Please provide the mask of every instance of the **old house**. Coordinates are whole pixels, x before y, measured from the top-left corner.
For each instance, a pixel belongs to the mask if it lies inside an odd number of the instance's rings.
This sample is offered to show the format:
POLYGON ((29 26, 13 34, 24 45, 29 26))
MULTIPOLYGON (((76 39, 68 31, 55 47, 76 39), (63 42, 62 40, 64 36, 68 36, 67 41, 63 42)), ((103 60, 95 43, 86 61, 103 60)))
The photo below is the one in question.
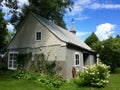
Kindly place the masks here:
POLYGON ((77 71, 78 70, 83 70, 85 65, 91 65, 95 63, 96 61, 96 53, 87 45, 82 41, 77 38, 75 34, 76 32, 74 28, 74 23, 73 23, 70 31, 68 31, 56 25, 50 21, 49 21, 44 18, 33 13, 30 13, 25 20, 23 24, 17 32, 7 47, 8 55, 8 69, 15 70, 17 69, 16 60, 17 62, 17 55, 23 53, 27 53, 32 52, 32 55, 37 54, 43 53, 47 56, 49 53, 49 60, 56 60, 57 62, 57 72, 61 73, 64 77, 68 78, 68 79, 72 77, 72 68, 75 67, 77 71))

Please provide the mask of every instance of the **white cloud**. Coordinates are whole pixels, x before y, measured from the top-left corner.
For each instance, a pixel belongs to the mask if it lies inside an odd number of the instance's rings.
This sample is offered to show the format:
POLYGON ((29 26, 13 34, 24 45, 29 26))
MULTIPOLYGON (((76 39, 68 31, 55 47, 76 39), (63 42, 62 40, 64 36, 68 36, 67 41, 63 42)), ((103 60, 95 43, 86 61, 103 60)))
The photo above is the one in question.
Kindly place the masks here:
POLYGON ((89 17, 82 15, 83 16, 79 16, 73 19, 77 20, 84 20, 89 18, 89 17))
MULTIPOLYGON (((91 5, 90 8, 93 9, 120 9, 120 4, 103 4, 95 3, 91 5)), ((88 8, 89 8, 89 7, 88 6, 88 8)))
POLYGON ((72 10, 72 12, 69 12, 69 15, 75 16, 73 15, 79 14, 80 15, 83 10, 91 3, 91 0, 76 0, 74 3, 72 10))
POLYGON ((98 37, 100 40, 104 40, 108 38, 114 33, 116 33, 114 31, 116 27, 116 25, 109 23, 103 23, 105 24, 101 24, 96 27, 96 32, 95 33, 98 37))
POLYGON ((25 5, 29 5, 29 4, 28 0, 18 0, 19 4, 18 2, 18 6, 22 7, 25 3, 25 5))
MULTIPOLYGON (((8 12, 10 11, 10 9, 4 5, 5 1, 6 0, 3 0, 2 4, 1 2, 2 6, 2 10, 5 14, 4 17, 7 21, 8 20, 10 19, 12 14, 8 12)), ((20 8, 16 10, 19 12, 21 12, 21 9, 24 4, 26 5, 30 5, 29 4, 28 0, 18 0, 18 5, 20 8)), ((8 30, 13 31, 14 30, 14 26, 11 24, 9 22, 7 26, 8 30)))
POLYGON ((11 24, 9 22, 7 26, 8 30, 13 31, 14 30, 14 26, 11 24))
MULTIPOLYGON (((24 4, 26 5, 30 5, 29 4, 28 0, 18 0, 18 4, 19 8, 17 11, 21 12, 21 9, 24 4)), ((2 10, 5 14, 9 14, 10 9, 4 5, 6 1, 4 0, 3 1, 1 4, 2 4, 2 10)), ((9 16, 11 16, 10 14, 9 16)))
POLYGON ((111 2, 104 1, 106 0, 101 1, 101 3, 98 2, 98 0, 76 0, 74 3, 73 7, 72 12, 69 12, 68 10, 67 15, 73 16, 77 16, 76 17, 81 19, 78 20, 89 19, 84 17, 88 17, 84 15, 83 16, 83 11, 86 9, 91 9, 95 10, 100 9, 120 9, 120 4, 112 4, 112 0, 111 2))

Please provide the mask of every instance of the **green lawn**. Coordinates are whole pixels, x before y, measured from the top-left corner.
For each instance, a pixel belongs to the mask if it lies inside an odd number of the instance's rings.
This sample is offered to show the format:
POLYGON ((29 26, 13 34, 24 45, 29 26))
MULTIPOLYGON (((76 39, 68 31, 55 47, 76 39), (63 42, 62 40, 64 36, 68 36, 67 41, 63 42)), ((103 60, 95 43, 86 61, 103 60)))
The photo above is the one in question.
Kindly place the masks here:
POLYGON ((120 73, 118 74, 111 74, 110 79, 110 83, 104 88, 100 88, 86 87, 79 87, 72 83, 73 84, 68 83, 64 84, 61 88, 57 89, 59 88, 53 88, 43 85, 42 85, 37 82, 33 80, 19 80, 10 78, 6 78, 2 76, 0 76, 0 90, 120 90, 120 73))

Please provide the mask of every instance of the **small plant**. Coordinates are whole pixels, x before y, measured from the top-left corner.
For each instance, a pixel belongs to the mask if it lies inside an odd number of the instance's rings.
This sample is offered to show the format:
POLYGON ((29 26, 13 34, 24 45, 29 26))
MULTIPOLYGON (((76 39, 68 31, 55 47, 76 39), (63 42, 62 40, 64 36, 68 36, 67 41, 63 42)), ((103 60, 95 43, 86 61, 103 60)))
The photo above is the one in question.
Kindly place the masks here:
POLYGON ((80 82, 82 85, 89 86, 95 86, 100 87, 106 85, 109 81, 109 76, 110 76, 109 72, 110 74, 109 69, 111 67, 104 65, 106 64, 102 64, 100 61, 99 63, 92 66, 89 66, 85 67, 85 71, 84 72, 80 72, 78 73, 79 79, 79 81, 82 81, 80 82))
POLYGON ((38 76, 37 79, 40 83, 45 85, 50 86, 55 88, 59 88, 67 81, 60 75, 56 74, 52 76, 42 74, 38 76))
POLYGON ((57 74, 56 73, 53 77, 53 79, 51 79, 51 81, 54 87, 57 88, 61 87, 66 81, 61 75, 57 74))

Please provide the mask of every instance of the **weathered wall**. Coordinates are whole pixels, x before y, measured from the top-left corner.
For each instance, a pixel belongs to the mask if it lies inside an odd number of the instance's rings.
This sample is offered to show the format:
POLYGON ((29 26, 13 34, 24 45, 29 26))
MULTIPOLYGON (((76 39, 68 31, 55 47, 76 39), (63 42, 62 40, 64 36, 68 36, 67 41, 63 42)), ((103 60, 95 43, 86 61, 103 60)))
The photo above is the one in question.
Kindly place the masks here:
POLYGON ((49 30, 35 18, 31 15, 26 20, 21 28, 18 32, 15 37, 9 45, 7 49, 9 50, 7 51, 16 51, 20 53, 27 53, 32 52, 34 54, 38 54, 43 53, 47 56, 49 60, 57 60, 57 68, 56 68, 58 73, 62 73, 61 74, 69 79, 72 78, 72 67, 75 67, 77 71, 78 70, 83 70, 83 53, 80 47, 78 48, 77 46, 77 48, 73 46, 71 47, 66 47, 66 43, 62 41, 49 30), (80 66, 75 66, 74 56, 75 52, 79 52, 80 56, 80 66), (41 41, 35 41, 35 32, 37 32, 40 31, 41 33, 41 41))
POLYGON ((90 54, 89 54, 85 61, 85 66, 92 65, 96 63, 96 61, 94 60, 96 60, 94 55, 90 54))
POLYGON ((66 43, 57 38, 54 34, 49 31, 48 28, 47 28, 37 20, 37 19, 30 15, 27 20, 26 20, 21 28, 18 32, 15 37, 9 45, 7 49, 8 49, 8 52, 12 51, 16 51, 20 53, 27 53, 32 52, 33 54, 37 54, 44 53, 48 59, 49 60, 57 60, 57 66, 56 68, 58 73, 61 73, 64 77, 66 74, 66 61, 65 63, 66 57, 65 59, 66 53, 66 43), (40 31, 41 33, 41 39, 43 40, 39 41, 35 41, 35 32, 37 32, 40 31))
POLYGON ((54 35, 43 25, 36 19, 32 16, 30 15, 27 20, 26 20, 21 28, 18 32, 15 37, 12 41, 8 47, 8 49, 17 48, 27 48, 25 47, 30 48, 28 47, 33 48, 42 46, 46 46, 59 44, 64 46, 66 43, 65 43, 60 40, 54 35), (39 31, 41 32, 42 40, 40 41, 35 41, 35 32, 36 32, 39 31))
POLYGON ((53 61, 56 60, 57 61, 56 64, 56 70, 58 74, 59 72, 62 76, 67 77, 66 74, 66 47, 65 46, 58 45, 54 46, 43 47, 37 48, 31 48, 17 49, 12 49, 8 51, 16 51, 20 53, 27 53, 32 52, 33 56, 33 58, 28 61, 30 62, 28 62, 26 67, 25 65, 26 70, 28 70, 29 72, 30 67, 33 61, 34 62, 35 61, 34 56, 35 54, 39 54, 44 53, 46 57, 47 57, 49 61, 53 61))
POLYGON ((83 71, 83 53, 79 50, 75 50, 73 46, 73 48, 69 48, 68 46, 67 50, 66 61, 67 68, 66 71, 66 75, 68 79, 72 78, 72 68, 75 67, 77 72, 78 71, 80 70, 83 71), (79 66, 75 66, 75 59, 74 58, 75 52, 78 52, 80 55, 80 65, 79 66))

